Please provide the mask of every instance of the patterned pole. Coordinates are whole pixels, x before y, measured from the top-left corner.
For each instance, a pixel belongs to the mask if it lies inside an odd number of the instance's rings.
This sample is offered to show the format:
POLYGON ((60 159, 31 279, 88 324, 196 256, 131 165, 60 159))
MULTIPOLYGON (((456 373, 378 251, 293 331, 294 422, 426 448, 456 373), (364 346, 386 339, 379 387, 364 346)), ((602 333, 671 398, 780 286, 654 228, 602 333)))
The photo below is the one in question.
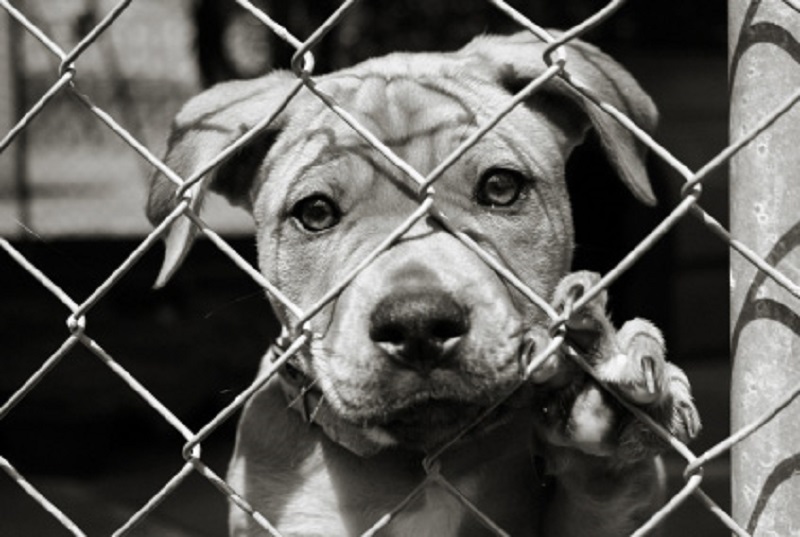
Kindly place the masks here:
MULTIPOLYGON (((733 432, 759 419, 800 382, 800 300, 770 279, 738 253, 731 250, 731 350, 733 361, 731 405, 733 432)), ((744 243, 796 283, 800 280, 800 108, 797 104, 732 158, 730 169, 730 216, 732 237, 744 243)), ((775 109, 800 86, 800 10, 788 0, 771 2, 759 0, 730 0, 729 9, 730 140, 735 141, 775 109)), ((800 401, 796 400, 773 419, 732 449, 732 507, 734 519, 752 535, 777 536, 799 535, 800 529, 800 401)))

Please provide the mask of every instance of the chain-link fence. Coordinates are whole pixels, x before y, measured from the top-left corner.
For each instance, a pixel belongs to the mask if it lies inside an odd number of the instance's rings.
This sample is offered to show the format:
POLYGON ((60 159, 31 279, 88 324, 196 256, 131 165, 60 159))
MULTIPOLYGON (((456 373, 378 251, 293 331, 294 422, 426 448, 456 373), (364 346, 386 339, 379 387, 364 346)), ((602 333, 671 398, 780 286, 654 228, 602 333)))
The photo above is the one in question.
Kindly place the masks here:
MULTIPOLYGON (((192 207, 190 191, 208 173, 255 138, 274 121, 279 112, 264 118, 191 177, 180 177, 152 152, 137 133, 136 120, 120 119, 92 100, 90 89, 84 88, 78 78, 84 56, 124 22, 120 18, 131 6, 132 0, 122 0, 89 27, 87 33, 72 50, 63 50, 51 36, 8 0, 0 0, 0 4, 16 24, 34 36, 59 63, 57 81, 42 91, 41 96, 0 141, 0 151, 7 150, 32 124, 39 114, 67 92, 89 113, 93 121, 111 130, 135 154, 175 184, 177 206, 88 297, 72 297, 18 251, 7 239, 0 239, 3 250, 67 308, 70 336, 0 408, 0 418, 6 417, 49 375, 56 375, 59 362, 75 347, 84 346, 156 412, 160 419, 180 434, 185 442, 182 453, 186 463, 113 535, 124 535, 132 530, 192 476, 201 475, 269 534, 279 534, 272 523, 206 463, 200 449, 207 438, 240 411, 247 401, 308 343, 311 336, 303 327, 341 294, 359 274, 422 219, 432 218, 482 259, 503 279, 549 316, 553 337, 550 344, 530 360, 526 373, 531 376, 552 354, 568 350, 562 327, 570 311, 558 311, 467 235, 454 227, 438 212, 434 187, 445 171, 514 109, 552 79, 556 78, 628 130, 682 179, 682 198, 656 227, 611 270, 571 305, 571 312, 581 308, 623 275, 683 219, 690 216, 698 219, 757 270, 796 297, 800 297, 797 283, 735 237, 700 205, 703 183, 711 173, 726 165, 734 155, 768 129, 800 99, 797 91, 698 170, 691 170, 622 112, 600 99, 573 73, 561 47, 611 18, 625 2, 615 0, 562 34, 552 35, 503 0, 488 1, 522 29, 548 44, 544 57, 548 67, 470 135, 460 146, 426 174, 421 173, 401 158, 343 106, 317 86, 313 70, 315 46, 330 32, 358 10, 358 0, 345 1, 305 40, 291 34, 277 19, 247 0, 235 0, 237 5, 294 50, 292 68, 296 81, 274 110, 280 111, 303 89, 310 91, 404 176, 405 180, 418 194, 419 204, 402 225, 388 234, 383 242, 311 307, 302 308, 288 300, 279 288, 239 255, 192 207), (271 366, 223 410, 197 430, 193 430, 97 342, 91 331, 91 314, 123 277, 160 241, 174 223, 187 216, 193 226, 292 315, 291 326, 286 326, 281 346, 271 366)), ((695 454, 642 411, 622 401, 636 417, 649 425, 685 462, 685 485, 654 515, 634 535, 648 534, 690 497, 699 500, 725 526, 738 535, 751 535, 703 490, 703 466, 731 450, 789 406, 800 393, 800 385, 782 395, 767 412, 702 454, 695 454)), ((376 534, 430 486, 440 487, 466 508, 485 528, 501 536, 505 533, 438 471, 437 459, 453 445, 449 443, 424 459, 425 478, 395 509, 376 519, 367 534, 376 534)), ((75 536, 85 532, 16 469, 13 461, 0 456, 0 467, 53 518, 75 536)), ((592 375, 592 370, 576 355, 576 361, 592 375)))

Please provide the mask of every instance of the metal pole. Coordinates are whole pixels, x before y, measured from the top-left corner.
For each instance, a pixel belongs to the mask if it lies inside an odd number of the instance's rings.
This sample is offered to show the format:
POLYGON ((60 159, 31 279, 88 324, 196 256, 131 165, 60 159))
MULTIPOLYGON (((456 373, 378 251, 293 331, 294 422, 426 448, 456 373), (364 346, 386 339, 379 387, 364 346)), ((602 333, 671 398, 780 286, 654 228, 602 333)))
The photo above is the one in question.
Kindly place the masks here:
MULTIPOLYGON (((775 284, 734 251, 731 255, 731 347, 733 366, 731 403, 733 431, 739 430, 767 412, 800 381, 800 300, 775 284)), ((732 235, 756 251, 796 283, 800 282, 800 105, 793 108, 733 158, 730 169, 730 211, 732 235)), ((800 87, 800 13, 786 1, 729 0, 730 140, 738 140, 800 87)), ((753 535, 774 536, 800 535, 800 401, 795 401, 775 418, 732 450, 732 507, 734 519, 753 535)))

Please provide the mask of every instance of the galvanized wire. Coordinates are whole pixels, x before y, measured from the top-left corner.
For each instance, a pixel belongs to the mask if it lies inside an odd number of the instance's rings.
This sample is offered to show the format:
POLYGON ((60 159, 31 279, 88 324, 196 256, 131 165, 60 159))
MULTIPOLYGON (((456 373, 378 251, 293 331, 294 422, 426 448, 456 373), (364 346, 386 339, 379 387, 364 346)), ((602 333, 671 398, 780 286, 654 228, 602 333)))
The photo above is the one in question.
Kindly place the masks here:
MULTIPOLYGON (((0 153, 7 148, 61 92, 68 92, 135 152, 176 185, 176 207, 87 298, 75 300, 2 237, 0 248, 67 308, 68 337, 0 408, 0 421, 47 376, 56 374, 63 357, 78 344, 86 347, 186 441, 181 451, 186 463, 164 486, 113 534, 123 536, 143 521, 193 473, 204 477, 270 535, 281 535, 272 522, 252 507, 247 498, 209 468, 202 459, 201 443, 246 404, 312 337, 307 323, 332 302, 380 255, 393 247, 421 218, 432 217, 490 266, 500 277, 543 311, 554 327, 551 340, 526 366, 526 378, 532 376, 556 352, 569 357, 592 376, 593 368, 567 344, 562 328, 571 311, 557 311, 489 252, 453 226, 436 205, 435 181, 501 121, 504 117, 555 76, 623 126, 683 179, 682 199, 648 235, 570 307, 577 310, 608 289, 611 284, 633 266, 685 217, 691 214, 772 280, 796 297, 800 297, 800 285, 734 237, 700 206, 703 182, 798 103, 800 90, 788 98, 746 135, 734 142, 696 172, 689 168, 620 111, 595 95, 570 68, 562 47, 610 18, 625 2, 615 0, 558 36, 552 35, 503 0, 487 0, 530 33, 549 44, 543 57, 549 68, 524 87, 425 176, 386 145, 332 96, 318 89, 313 73, 313 48, 358 5, 358 0, 345 0, 307 40, 299 39, 257 6, 246 0, 234 2, 296 50, 292 64, 297 80, 278 107, 189 177, 180 177, 116 120, 77 88, 82 56, 99 37, 121 21, 132 0, 118 2, 72 50, 66 51, 8 0, 0 0, 0 6, 61 62, 53 83, 0 141, 0 153), (308 309, 300 308, 246 261, 193 211, 189 198, 198 182, 271 124, 299 92, 305 87, 397 169, 419 193, 419 206, 370 253, 308 309), (184 217, 295 317, 293 326, 285 327, 286 348, 256 380, 202 428, 195 433, 87 333, 87 321, 96 306, 142 258, 177 219, 184 217)), ((764 426, 800 395, 799 384, 754 422, 698 456, 644 412, 608 386, 604 387, 686 461, 684 486, 633 535, 644 535, 661 525, 664 519, 693 496, 736 535, 749 535, 702 490, 703 466, 764 426)), ((408 496, 375 522, 363 535, 373 535, 387 525, 429 486, 441 487, 464 505, 482 525, 498 536, 506 534, 439 472, 439 458, 468 428, 423 462, 427 475, 408 496)), ((45 511, 73 535, 84 535, 83 531, 24 478, 7 459, 0 457, 0 467, 45 511)), ((797 11, 797 2, 783 0, 797 11)))

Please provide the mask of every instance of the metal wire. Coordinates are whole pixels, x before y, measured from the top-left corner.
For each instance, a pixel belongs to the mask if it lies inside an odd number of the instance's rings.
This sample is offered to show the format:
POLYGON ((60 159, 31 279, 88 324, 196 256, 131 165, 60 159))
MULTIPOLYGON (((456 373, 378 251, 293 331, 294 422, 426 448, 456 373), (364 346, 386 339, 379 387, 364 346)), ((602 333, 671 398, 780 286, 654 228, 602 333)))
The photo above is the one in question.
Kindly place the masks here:
MULTIPOLYGON (((522 27, 549 44, 543 55, 549 68, 519 92, 425 176, 399 156, 332 97, 316 87, 312 49, 357 6, 358 0, 347 0, 306 40, 298 39, 266 13, 247 0, 234 1, 296 52, 291 64, 298 79, 278 108, 189 177, 180 177, 109 114, 79 91, 76 78, 81 66, 81 56, 106 32, 123 21, 132 0, 118 2, 72 50, 67 52, 9 1, 0 0, 0 7, 60 61, 55 81, 0 142, 0 153, 62 92, 68 92, 133 150, 175 184, 179 204, 86 299, 76 301, 2 237, 0 247, 67 308, 68 337, 0 408, 0 419, 6 417, 46 376, 54 374, 64 355, 77 345, 85 346, 185 440, 182 453, 186 463, 163 487, 113 534, 126 535, 194 473, 201 475, 269 534, 281 535, 270 520, 254 509, 240 491, 236 491, 203 462, 200 447, 212 432, 236 413, 268 380, 312 338, 306 325, 380 255, 394 246, 421 218, 432 217, 484 261, 511 286, 543 311, 555 326, 563 325, 568 312, 559 312, 471 238, 453 227, 436 205, 433 183, 516 107, 555 76, 630 131, 632 135, 683 178, 683 199, 640 243, 571 306, 577 310, 597 296, 634 265, 685 217, 691 214, 777 284, 800 298, 800 285, 739 241, 699 205, 702 183, 800 101, 800 90, 788 98, 746 135, 734 142, 695 173, 621 112, 598 97, 571 70, 562 47, 610 18, 625 1, 613 0, 582 23, 555 37, 502 0, 487 0, 522 27), (403 175, 420 194, 418 207, 347 275, 307 309, 300 308, 239 255, 193 211, 185 196, 189 189, 262 131, 304 87, 315 95, 403 175), (285 350, 261 376, 196 433, 189 428, 87 333, 87 321, 92 311, 168 230, 173 221, 185 216, 241 269, 295 317, 296 326, 286 327, 290 341, 285 350)), ((635 405, 630 404, 610 386, 604 387, 686 461, 684 487, 633 534, 639 536, 656 528, 688 498, 694 497, 727 528, 739 535, 749 535, 702 490, 703 466, 764 426, 800 395, 799 384, 760 418, 698 456, 635 405)), ((482 525, 498 536, 506 533, 438 472, 438 459, 456 439, 425 460, 426 478, 404 499, 363 534, 371 536, 387 525, 429 486, 441 487, 464 505, 482 525)), ((46 512, 74 536, 85 533, 26 480, 7 459, 0 457, 0 467, 46 512)), ((570 348, 563 335, 556 333, 547 346, 527 364, 526 375, 530 378, 552 354, 562 351, 593 376, 593 368, 570 348)), ((798 11, 797 2, 784 0, 787 6, 798 11)))

